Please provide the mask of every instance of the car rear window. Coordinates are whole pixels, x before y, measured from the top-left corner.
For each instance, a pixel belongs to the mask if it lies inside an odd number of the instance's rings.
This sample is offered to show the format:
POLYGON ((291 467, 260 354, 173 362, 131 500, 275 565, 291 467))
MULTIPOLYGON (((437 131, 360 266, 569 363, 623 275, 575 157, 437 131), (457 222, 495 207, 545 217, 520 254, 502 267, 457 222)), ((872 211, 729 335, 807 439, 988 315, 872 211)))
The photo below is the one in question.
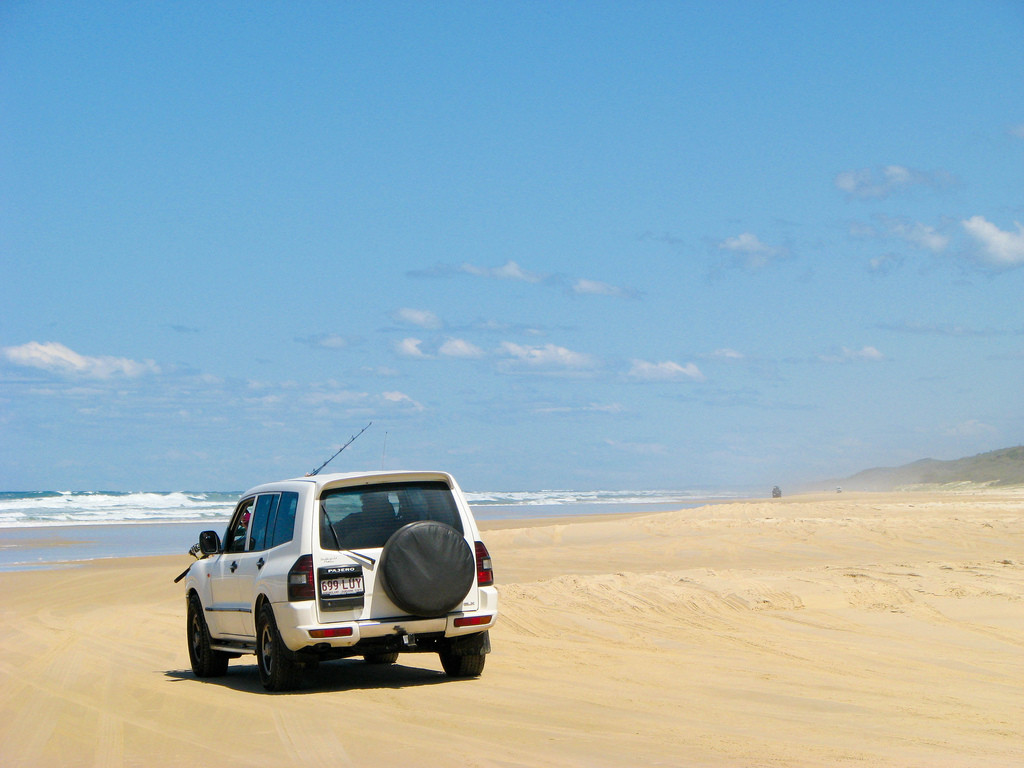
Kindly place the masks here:
POLYGON ((328 490, 322 493, 320 501, 320 531, 321 549, 339 550, 383 547, 390 536, 404 525, 421 520, 437 521, 449 525, 463 534, 461 518, 450 489, 445 482, 437 481, 380 484, 328 490))

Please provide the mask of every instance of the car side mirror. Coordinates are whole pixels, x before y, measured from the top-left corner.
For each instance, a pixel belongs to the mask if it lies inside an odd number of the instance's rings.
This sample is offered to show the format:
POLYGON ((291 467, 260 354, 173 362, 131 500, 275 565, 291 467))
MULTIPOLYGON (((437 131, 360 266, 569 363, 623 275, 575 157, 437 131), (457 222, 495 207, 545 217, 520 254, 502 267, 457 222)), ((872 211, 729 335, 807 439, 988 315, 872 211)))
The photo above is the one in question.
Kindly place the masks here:
POLYGON ((200 533, 199 542, 200 552, 204 555, 212 555, 221 552, 221 543, 217 531, 208 530, 200 533))

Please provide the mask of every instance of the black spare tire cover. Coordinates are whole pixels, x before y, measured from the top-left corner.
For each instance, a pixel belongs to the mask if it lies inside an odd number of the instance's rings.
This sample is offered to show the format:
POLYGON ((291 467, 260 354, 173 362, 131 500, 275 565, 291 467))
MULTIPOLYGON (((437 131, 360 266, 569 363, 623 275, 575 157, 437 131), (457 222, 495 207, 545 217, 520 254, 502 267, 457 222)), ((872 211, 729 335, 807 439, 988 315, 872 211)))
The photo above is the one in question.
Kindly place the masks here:
POLYGON ((395 605, 412 615, 427 617, 439 617, 460 606, 474 582, 476 565, 474 554, 462 534, 450 526, 436 521, 417 521, 404 526, 394 533, 383 548, 379 564, 378 577, 386 593, 395 605))

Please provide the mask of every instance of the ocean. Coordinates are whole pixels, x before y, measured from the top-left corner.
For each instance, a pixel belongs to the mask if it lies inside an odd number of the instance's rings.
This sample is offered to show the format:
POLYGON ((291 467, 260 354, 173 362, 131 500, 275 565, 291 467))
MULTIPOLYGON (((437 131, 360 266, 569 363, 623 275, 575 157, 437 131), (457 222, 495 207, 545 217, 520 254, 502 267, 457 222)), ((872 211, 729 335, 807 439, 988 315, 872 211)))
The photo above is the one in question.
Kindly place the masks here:
MULTIPOLYGON (((199 532, 206 529, 223 530, 241 492, 70 492, 36 492, 0 492, 0 570, 61 567, 91 559, 178 554, 188 557, 188 548, 198 540, 199 532)), ((727 491, 589 491, 545 490, 510 492, 464 492, 478 520, 501 520, 632 512, 658 512, 696 506, 706 501, 744 498, 744 494, 727 491)))

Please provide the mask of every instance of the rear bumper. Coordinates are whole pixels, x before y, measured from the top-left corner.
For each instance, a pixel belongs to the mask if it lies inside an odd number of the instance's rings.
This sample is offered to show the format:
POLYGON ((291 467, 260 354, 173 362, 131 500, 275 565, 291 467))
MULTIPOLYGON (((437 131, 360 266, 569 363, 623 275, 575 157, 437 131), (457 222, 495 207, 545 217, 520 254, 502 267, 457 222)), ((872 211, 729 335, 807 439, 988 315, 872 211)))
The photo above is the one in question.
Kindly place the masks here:
POLYGON ((279 632, 285 645, 294 653, 306 649, 350 648, 366 640, 370 646, 375 640, 410 638, 406 643, 410 650, 414 649, 416 635, 428 635, 447 638, 480 633, 494 626, 497 619, 497 592, 492 588, 482 588, 481 593, 481 609, 476 611, 454 612, 439 618, 426 618, 403 616, 377 620, 360 620, 322 623, 317 620, 316 605, 312 602, 284 602, 272 604, 279 632), (329 636, 318 636, 326 631, 329 636))

